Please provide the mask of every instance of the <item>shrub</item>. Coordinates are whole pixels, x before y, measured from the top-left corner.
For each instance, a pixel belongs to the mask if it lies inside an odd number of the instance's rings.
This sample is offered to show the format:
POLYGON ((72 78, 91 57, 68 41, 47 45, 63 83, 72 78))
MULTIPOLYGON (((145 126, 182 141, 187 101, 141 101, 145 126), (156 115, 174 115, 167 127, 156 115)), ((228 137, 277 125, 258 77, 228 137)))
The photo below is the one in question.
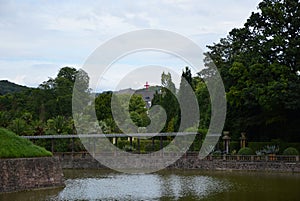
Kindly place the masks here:
POLYGON ((298 150, 292 147, 290 147, 286 148, 283 152, 283 155, 299 155, 299 154, 298 150))
POLYGON ((245 148, 241 148, 238 152, 238 155, 254 155, 254 152, 251 148, 247 147, 243 147, 245 148))

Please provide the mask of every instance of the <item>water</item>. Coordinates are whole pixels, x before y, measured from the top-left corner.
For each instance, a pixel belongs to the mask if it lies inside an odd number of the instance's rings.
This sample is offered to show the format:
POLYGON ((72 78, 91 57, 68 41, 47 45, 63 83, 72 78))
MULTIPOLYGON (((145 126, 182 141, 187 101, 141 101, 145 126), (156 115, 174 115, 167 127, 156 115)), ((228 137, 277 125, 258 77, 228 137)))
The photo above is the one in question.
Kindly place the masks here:
POLYGON ((0 201, 32 201, 47 200, 51 201, 62 200, 98 200, 121 200, 125 201, 130 200, 197 200, 217 201, 221 200, 240 201, 261 201, 270 201, 300 201, 300 174, 278 173, 240 172, 225 172, 219 171, 213 172, 193 170, 183 171, 184 170, 176 171, 166 170, 158 173, 146 174, 128 174, 118 173, 107 170, 65 170, 66 184, 65 188, 47 189, 14 193, 0 194, 0 201))

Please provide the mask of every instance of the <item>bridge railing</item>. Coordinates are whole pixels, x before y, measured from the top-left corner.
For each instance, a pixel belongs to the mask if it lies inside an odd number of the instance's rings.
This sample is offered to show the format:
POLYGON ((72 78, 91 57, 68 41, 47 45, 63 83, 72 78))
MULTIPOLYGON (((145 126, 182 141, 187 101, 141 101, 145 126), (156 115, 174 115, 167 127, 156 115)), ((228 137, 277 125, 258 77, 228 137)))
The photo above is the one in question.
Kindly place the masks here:
POLYGON ((20 137, 28 139, 34 142, 40 140, 46 140, 51 143, 51 147, 49 149, 53 153, 57 151, 56 146, 57 148, 56 142, 59 140, 69 140, 68 149, 74 152, 75 148, 75 139, 79 139, 83 140, 84 139, 88 141, 87 143, 89 147, 88 149, 95 149, 97 143, 101 142, 102 138, 108 138, 112 139, 113 143, 116 147, 118 144, 118 140, 122 140, 124 143, 124 139, 127 140, 129 146, 135 148, 139 152, 141 152, 141 140, 147 140, 151 139, 152 141, 151 146, 152 144, 152 150, 156 150, 157 144, 161 150, 164 146, 167 137, 182 137, 183 140, 185 136, 197 135, 200 136, 200 133, 190 132, 179 132, 177 133, 136 133, 124 134, 120 133, 108 134, 76 134, 54 135, 50 135, 28 136, 20 136, 20 137), (135 147, 133 146, 135 143, 135 147))

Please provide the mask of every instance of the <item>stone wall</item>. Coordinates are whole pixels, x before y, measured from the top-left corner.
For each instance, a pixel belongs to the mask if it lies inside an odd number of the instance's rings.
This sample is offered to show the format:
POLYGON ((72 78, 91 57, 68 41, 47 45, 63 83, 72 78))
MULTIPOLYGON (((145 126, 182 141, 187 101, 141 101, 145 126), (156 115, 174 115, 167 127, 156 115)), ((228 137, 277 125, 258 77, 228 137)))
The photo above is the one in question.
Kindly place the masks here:
MULTIPOLYGON (((214 170, 242 170, 249 171, 247 170, 253 171, 258 170, 256 171, 289 172, 300 172, 300 161, 292 162, 286 162, 264 161, 244 161, 228 160, 228 161, 220 159, 214 160, 201 160, 196 156, 187 156, 189 157, 184 156, 167 168, 182 169, 191 169, 214 170)), ((69 154, 62 155, 58 155, 61 161, 62 168, 69 169, 90 169, 107 168, 101 164, 90 155, 88 154, 77 154, 73 155, 69 154)), ((155 167, 155 163, 163 162, 163 160, 158 160, 154 159, 153 164, 155 167)))
POLYGON ((52 187, 57 186, 64 186, 64 181, 62 169, 58 157, 41 157, 39 158, 29 158, 7 159, 0 159, 0 192, 6 192, 26 190, 38 188, 52 187))
POLYGON ((215 170, 233 170, 256 171, 260 171, 281 172, 300 172, 300 163, 298 162, 285 162, 263 161, 235 161, 213 160, 201 160, 195 157, 183 157, 177 161, 172 165, 168 168, 183 169, 192 169, 215 170))
POLYGON ((86 153, 81 154, 77 154, 75 155, 63 153, 64 154, 59 154, 58 156, 60 159, 61 165, 63 169, 97 169, 106 168, 105 166, 100 163, 89 154, 84 154, 86 153))

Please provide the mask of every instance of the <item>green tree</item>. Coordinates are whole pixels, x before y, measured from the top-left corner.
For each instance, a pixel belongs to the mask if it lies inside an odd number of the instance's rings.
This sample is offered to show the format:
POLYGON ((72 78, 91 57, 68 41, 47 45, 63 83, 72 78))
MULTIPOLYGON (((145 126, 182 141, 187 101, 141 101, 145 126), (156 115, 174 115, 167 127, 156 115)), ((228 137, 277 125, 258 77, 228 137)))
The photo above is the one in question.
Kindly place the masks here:
POLYGON ((160 105, 166 111, 167 117, 166 123, 162 132, 173 132, 178 131, 179 127, 178 120, 179 122, 180 111, 179 102, 178 104, 177 98, 175 85, 172 80, 171 74, 170 73, 166 74, 163 72, 161 76, 161 83, 162 87, 160 93, 156 92, 152 101, 152 105, 160 105))
POLYGON ((195 121, 196 119, 199 120, 199 119, 200 118, 195 115, 197 114, 195 110, 199 110, 199 108, 194 108, 199 106, 198 105, 196 98, 196 94, 194 92, 194 84, 190 68, 189 67, 185 67, 185 69, 182 73, 181 79, 180 86, 177 97, 181 104, 182 109, 180 111, 180 115, 178 114, 177 118, 177 122, 174 122, 174 125, 179 125, 183 124, 185 128, 182 130, 184 130, 190 127, 198 127, 199 125, 198 126, 199 123, 195 121), (181 118, 184 117, 185 119, 181 118))
POLYGON ((230 31, 228 36, 220 40, 220 42, 208 47, 210 51, 206 53, 205 63, 207 68, 203 72, 199 73, 202 77, 211 75, 214 73, 211 67, 213 61, 222 75, 225 86, 229 103, 226 123, 225 128, 230 130, 237 135, 242 130, 248 131, 250 137, 258 139, 267 138, 283 138, 289 140, 300 138, 296 136, 300 129, 296 126, 299 122, 300 101, 300 80, 299 75, 300 61, 299 46, 300 42, 299 27, 300 12, 299 7, 299 1, 295 0, 264 0, 258 6, 258 12, 253 12, 242 28, 236 28, 230 31))
POLYGON ((106 92, 104 92, 98 95, 95 99, 95 108, 97 117, 99 121, 106 120, 104 119, 112 118, 111 105, 112 92, 110 91, 106 92))

